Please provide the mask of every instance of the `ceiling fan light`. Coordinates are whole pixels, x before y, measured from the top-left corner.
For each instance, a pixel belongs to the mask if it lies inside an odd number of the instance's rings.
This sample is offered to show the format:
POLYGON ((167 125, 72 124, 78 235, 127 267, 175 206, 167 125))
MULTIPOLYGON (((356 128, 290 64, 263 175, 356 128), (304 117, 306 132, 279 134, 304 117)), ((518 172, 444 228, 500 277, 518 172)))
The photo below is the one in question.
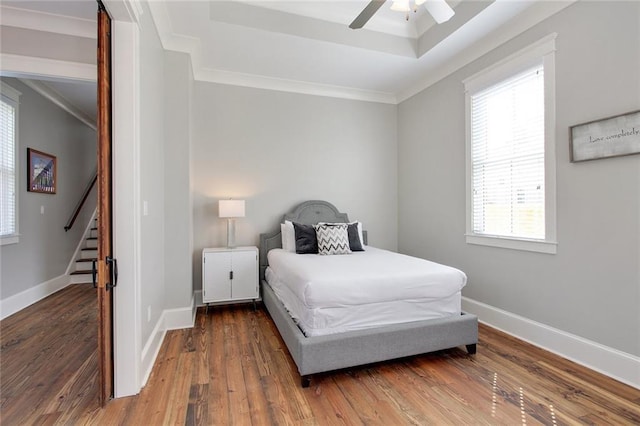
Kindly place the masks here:
POLYGON ((427 9, 437 23, 440 24, 449 20, 455 13, 453 9, 447 4, 445 0, 427 0, 424 4, 426 9, 427 9))
POLYGON ((394 11, 407 12, 411 11, 410 10, 409 1, 407 0, 393 0, 392 4, 390 9, 394 11))

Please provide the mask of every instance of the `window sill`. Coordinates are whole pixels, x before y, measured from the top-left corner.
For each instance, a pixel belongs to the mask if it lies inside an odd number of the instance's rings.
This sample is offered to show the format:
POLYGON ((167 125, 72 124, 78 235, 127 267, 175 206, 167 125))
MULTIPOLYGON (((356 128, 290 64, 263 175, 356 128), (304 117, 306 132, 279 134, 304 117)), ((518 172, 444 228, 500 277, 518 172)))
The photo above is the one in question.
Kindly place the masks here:
POLYGON ((8 245, 13 244, 17 244, 19 241, 19 235, 9 235, 1 237, 0 238, 0 246, 8 245))
POLYGON ((510 249, 535 252, 550 254, 556 254, 557 250, 557 242, 553 241, 520 239, 505 237, 470 234, 466 234, 466 240, 467 244, 482 245, 486 246, 510 249))

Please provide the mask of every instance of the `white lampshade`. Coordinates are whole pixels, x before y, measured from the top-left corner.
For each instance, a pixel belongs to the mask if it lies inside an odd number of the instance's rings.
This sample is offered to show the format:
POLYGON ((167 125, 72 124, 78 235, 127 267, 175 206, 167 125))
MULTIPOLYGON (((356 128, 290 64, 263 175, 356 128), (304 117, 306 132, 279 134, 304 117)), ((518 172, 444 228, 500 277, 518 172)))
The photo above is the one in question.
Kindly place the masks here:
POLYGON ((245 217, 245 200, 235 200, 230 199, 226 200, 219 200, 219 218, 230 218, 245 217))
MULTIPOLYGON (((425 7, 432 16, 437 23, 440 24, 449 20, 455 13, 453 9, 447 4, 445 0, 428 0, 424 3, 425 7)), ((418 4, 417 0, 415 4, 418 4)))

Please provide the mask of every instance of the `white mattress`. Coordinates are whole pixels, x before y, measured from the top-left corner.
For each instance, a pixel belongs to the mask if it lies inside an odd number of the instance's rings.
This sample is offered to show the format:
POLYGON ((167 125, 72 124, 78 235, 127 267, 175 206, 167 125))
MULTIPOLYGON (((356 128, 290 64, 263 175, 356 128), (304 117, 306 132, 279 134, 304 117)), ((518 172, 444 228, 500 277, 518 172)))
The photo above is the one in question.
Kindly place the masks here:
POLYGON ((268 252, 269 266, 266 271, 266 280, 307 336, 314 336, 337 333, 385 325, 437 318, 460 314, 461 290, 466 283, 466 275, 458 269, 425 260, 367 246, 366 251, 343 255, 326 256, 309 254, 301 255, 277 249, 268 252))

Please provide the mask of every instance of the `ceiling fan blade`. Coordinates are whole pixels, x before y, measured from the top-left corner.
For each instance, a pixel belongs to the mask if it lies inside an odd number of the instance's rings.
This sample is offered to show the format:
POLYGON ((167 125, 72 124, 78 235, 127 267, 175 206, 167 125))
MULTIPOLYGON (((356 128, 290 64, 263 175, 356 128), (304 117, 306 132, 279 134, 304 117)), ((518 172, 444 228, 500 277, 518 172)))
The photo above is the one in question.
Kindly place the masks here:
POLYGON ((425 7, 432 16, 438 25, 439 24, 444 23, 454 16, 455 13, 453 9, 447 4, 445 0, 429 0, 425 3, 425 7))
POLYGON ((362 11, 354 20, 349 26, 349 28, 354 29, 359 29, 363 27, 378 10, 386 0, 372 0, 362 11))

